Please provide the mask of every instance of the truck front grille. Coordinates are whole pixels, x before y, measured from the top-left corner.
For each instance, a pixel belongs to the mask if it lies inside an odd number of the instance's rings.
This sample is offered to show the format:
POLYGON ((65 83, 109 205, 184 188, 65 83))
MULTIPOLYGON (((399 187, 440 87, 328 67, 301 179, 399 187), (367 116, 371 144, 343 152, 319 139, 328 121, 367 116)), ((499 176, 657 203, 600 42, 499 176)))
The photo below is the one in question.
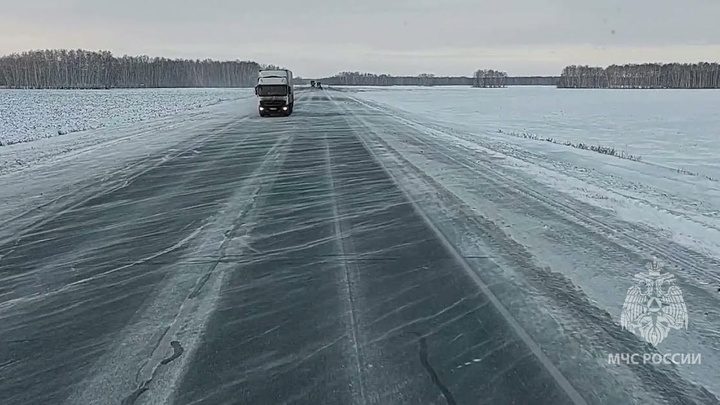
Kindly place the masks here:
POLYGON ((283 100, 263 100, 261 101, 260 102, 260 106, 269 108, 274 107, 276 108, 285 106, 286 104, 287 103, 283 100))

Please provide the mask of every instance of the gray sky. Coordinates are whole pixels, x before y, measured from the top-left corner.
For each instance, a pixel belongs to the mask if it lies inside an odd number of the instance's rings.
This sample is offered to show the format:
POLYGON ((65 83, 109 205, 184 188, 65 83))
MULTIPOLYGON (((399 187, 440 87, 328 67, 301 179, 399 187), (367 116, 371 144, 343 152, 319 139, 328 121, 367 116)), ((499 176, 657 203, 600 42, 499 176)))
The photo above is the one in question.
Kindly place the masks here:
POLYGON ((253 60, 282 65, 305 77, 327 76, 345 70, 412 75, 425 72, 441 75, 470 75, 478 68, 501 69, 512 75, 556 75, 567 64, 607 65, 614 63, 720 61, 720 0, 323 0, 0 0, 0 54, 40 48, 60 48, 107 49, 117 55, 132 54, 173 57, 253 60))

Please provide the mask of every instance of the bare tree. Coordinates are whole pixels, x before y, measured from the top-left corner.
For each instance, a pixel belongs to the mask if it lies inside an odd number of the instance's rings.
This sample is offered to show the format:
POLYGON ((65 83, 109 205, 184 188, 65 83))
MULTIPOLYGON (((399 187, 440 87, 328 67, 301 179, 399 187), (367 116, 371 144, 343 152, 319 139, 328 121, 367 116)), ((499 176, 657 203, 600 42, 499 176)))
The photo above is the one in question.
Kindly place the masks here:
POLYGON ((485 88, 488 87, 506 87, 508 77, 506 72, 491 70, 484 70, 480 69, 482 70, 477 70, 474 74, 474 78, 473 87, 485 88))
POLYGON ((252 87, 255 83, 260 65, 251 61, 227 61, 171 59, 145 56, 129 56, 115 57, 108 51, 64 50, 34 50, 0 57, 0 77, 9 88, 51 88, 62 89, 160 87, 252 87))
POLYGON ((720 64, 714 63, 701 62, 696 64, 683 64, 675 63, 665 64, 655 63, 616 65, 612 65, 605 68, 573 65, 563 68, 557 87, 564 88, 618 88, 641 89, 662 89, 666 88, 681 89, 697 89, 720 88, 720 64))

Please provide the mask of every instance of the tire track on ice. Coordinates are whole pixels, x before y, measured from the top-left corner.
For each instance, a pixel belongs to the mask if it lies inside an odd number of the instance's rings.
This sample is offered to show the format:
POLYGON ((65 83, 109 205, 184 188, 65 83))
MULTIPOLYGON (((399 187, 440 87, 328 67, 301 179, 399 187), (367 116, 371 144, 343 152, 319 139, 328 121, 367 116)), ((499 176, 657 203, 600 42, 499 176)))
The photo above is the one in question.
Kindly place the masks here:
MULTIPOLYGON (((45 213, 41 218, 31 223, 18 225, 23 230, 19 233, 0 239, 0 249, 6 249, 10 252, 21 243, 24 238, 33 235, 33 231, 96 198, 107 195, 126 187, 139 177, 170 161, 186 154, 203 145, 214 138, 226 134, 228 130, 239 122, 246 121, 249 117, 224 125, 199 140, 192 142, 190 146, 161 156, 154 156, 133 162, 104 176, 100 179, 95 179, 68 194, 62 194, 38 206, 32 208, 5 220, 0 225, 0 229, 8 229, 10 225, 36 213, 45 213), (66 198, 68 201, 47 212, 43 211, 66 198), (119 176, 120 178, 108 183, 108 180, 119 176), (98 190, 100 185, 105 186, 98 190)), ((5 256, 9 255, 6 251, 5 256)))
POLYGON ((203 226, 204 232, 195 238, 199 243, 196 249, 188 252, 188 257, 213 255, 217 258, 204 268, 179 264, 180 269, 172 272, 170 278, 163 281, 163 286, 132 324, 119 333, 115 348, 99 359, 89 377, 79 384, 75 393, 65 401, 67 405, 97 403, 148 404, 164 404, 170 401, 201 338, 206 324, 214 310, 226 275, 238 266, 233 262, 223 260, 226 254, 237 256, 244 254, 253 225, 253 218, 257 214, 263 198, 263 191, 272 185, 286 156, 287 146, 293 137, 286 135, 279 138, 266 154, 262 162, 228 200, 223 209, 203 226), (231 222, 227 222, 228 215, 233 215, 231 222), (182 347, 182 352, 178 352, 178 347, 182 347))
MULTIPOLYGON (((236 124, 223 125, 221 130, 215 131, 210 135, 194 142, 190 146, 175 153, 165 154, 162 158, 154 157, 142 160, 117 171, 113 172, 113 176, 120 174, 127 175, 110 183, 108 188, 97 190, 97 186, 104 183, 106 179, 95 180, 78 190, 81 195, 63 195, 57 198, 70 198, 67 204, 61 206, 24 228, 21 234, 13 236, 14 243, 9 240, 5 245, 0 244, 0 264, 16 251, 24 239, 36 235, 32 232, 95 199, 112 193, 130 185, 134 180, 156 169, 161 165, 181 156, 206 143, 216 136, 224 135, 229 128, 236 124), (3 249, 7 249, 5 253, 1 253, 3 249), (81 192, 88 190, 86 194, 81 192)), ((98 278, 102 275, 96 275, 89 278, 76 281, 48 291, 39 292, 0 301, 0 312, 18 305, 35 302, 69 290, 87 282, 98 278)), ((190 238, 186 238, 169 248, 125 266, 107 271, 103 275, 107 275, 131 266, 147 262, 182 247, 190 238)), ((36 270, 11 273, 0 267, 0 284, 9 284, 13 281, 32 277, 36 270)), ((37 207, 26 212, 31 212, 38 209, 37 207)), ((195 224, 189 224, 184 229, 195 224)), ((5 221, 4 225, 10 223, 5 221)))
MULTIPOLYGON (((332 160, 329 143, 326 132, 324 139, 325 146, 326 174, 330 183, 335 239, 339 249, 340 249, 342 273, 343 293, 348 306, 349 326, 355 371, 353 388, 360 394, 359 404, 367 404, 367 398, 365 392, 365 386, 363 360, 363 351, 358 338, 359 333, 357 320, 355 296, 353 289, 353 273, 357 273, 357 266, 356 262, 345 260, 344 257, 355 254, 354 249, 348 246, 351 242, 345 235, 341 221, 336 195, 337 191, 334 179, 332 167, 332 160)), ((359 398, 353 396, 354 401, 359 398)))
MULTIPOLYGON (((80 287, 89 282, 99 279, 108 275, 131 267, 149 262, 157 258, 184 247, 202 231, 205 225, 202 225, 194 230, 192 233, 175 244, 154 254, 127 264, 112 269, 96 275, 72 282, 54 290, 4 301, 0 303, 0 313, 10 309, 20 304, 27 304, 46 299, 58 294, 69 292, 80 287)), ((183 230, 191 227, 194 223, 189 223, 183 230)))
MULTIPOLYGON (((488 299, 493 306, 503 317, 511 328, 550 374, 557 384, 576 405, 588 405, 583 397, 558 369, 545 354, 540 347, 494 294, 468 262, 455 248, 422 208, 418 205, 413 196, 409 194, 395 176, 378 157, 361 134, 356 133, 357 138, 361 141, 367 151, 393 182, 398 189, 402 192, 420 217, 424 220, 426 224, 434 233, 444 248, 463 269, 488 299)), ((331 98, 338 108, 345 111, 354 118, 357 122, 362 123, 361 119, 349 109, 340 105, 335 99, 331 98)), ((345 117, 343 117, 351 128, 358 128, 345 117)), ((369 130, 368 125, 363 125, 369 130)))

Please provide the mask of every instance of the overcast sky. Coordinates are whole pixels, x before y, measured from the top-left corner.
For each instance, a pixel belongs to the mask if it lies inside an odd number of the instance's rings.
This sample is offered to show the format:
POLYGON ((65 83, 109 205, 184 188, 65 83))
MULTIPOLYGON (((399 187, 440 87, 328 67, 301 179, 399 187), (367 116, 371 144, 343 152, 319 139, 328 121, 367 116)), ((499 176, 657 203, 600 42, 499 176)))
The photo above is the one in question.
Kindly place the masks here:
POLYGON ((511 75, 556 75, 567 64, 607 65, 614 63, 720 61, 720 0, 319 0, 0 0, 0 54, 40 48, 80 48, 94 50, 105 49, 117 54, 147 54, 153 56, 250 60, 281 65, 304 77, 322 77, 346 70, 411 75, 425 72, 440 75, 471 75, 478 67, 505 70, 511 75))

